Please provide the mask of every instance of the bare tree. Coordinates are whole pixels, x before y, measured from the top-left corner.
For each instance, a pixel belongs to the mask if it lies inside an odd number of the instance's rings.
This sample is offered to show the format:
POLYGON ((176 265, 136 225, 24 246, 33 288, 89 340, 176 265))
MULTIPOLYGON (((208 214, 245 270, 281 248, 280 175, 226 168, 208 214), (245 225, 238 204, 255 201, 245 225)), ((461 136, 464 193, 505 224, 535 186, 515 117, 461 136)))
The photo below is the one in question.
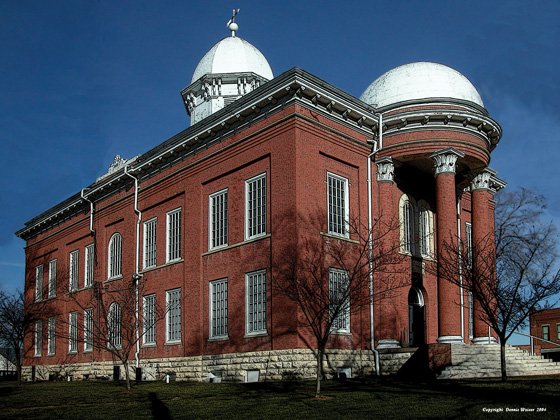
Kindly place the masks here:
POLYGON ((122 364, 125 374, 127 389, 131 389, 129 368, 131 360, 135 357, 135 349, 145 335, 151 333, 159 321, 165 317, 166 309, 153 300, 151 307, 141 308, 144 289, 145 279, 135 277, 132 281, 118 280, 110 282, 95 282, 92 289, 73 292, 68 295, 71 302, 85 313, 90 309, 91 319, 84 319, 84 335, 78 334, 73 325, 68 324, 66 339, 76 342, 81 341, 99 352, 107 352, 112 356, 113 360, 117 360, 122 364))
POLYGON ((24 341, 25 334, 30 331, 35 322, 40 319, 42 314, 45 313, 43 304, 37 303, 31 308, 25 308, 23 293, 17 292, 14 294, 9 294, 4 291, 0 290, 0 340, 1 346, 9 348, 13 352, 17 373, 18 384, 21 384, 22 376, 22 367, 23 355, 25 354, 24 341))
POLYGON ((507 380, 505 349, 506 342, 517 329, 524 326, 531 312, 550 305, 550 301, 560 290, 560 273, 557 262, 558 258, 556 245, 558 238, 556 227, 545 216, 546 202, 543 197, 525 189, 512 192, 499 192, 496 197, 495 237, 488 236, 471 244, 461 243, 446 244, 447 250, 445 258, 438 261, 438 269, 441 277, 456 284, 462 279, 462 286, 472 294, 474 300, 480 308, 477 317, 492 327, 500 340, 501 352, 501 376, 503 381, 507 380))
POLYGON ((280 251, 276 253, 273 265, 273 287, 275 291, 291 300, 302 315, 303 323, 311 332, 315 343, 308 344, 311 349, 316 348, 316 397, 321 393, 321 381, 324 376, 323 363, 327 346, 333 333, 349 331, 350 315, 359 311, 370 302, 370 274, 375 276, 376 289, 374 296, 375 300, 390 298, 396 289, 404 286, 404 279, 398 275, 397 267, 403 259, 398 252, 399 243, 393 232, 398 232, 399 226, 395 223, 383 224, 377 220, 372 230, 373 249, 370 266, 368 239, 368 229, 353 222, 346 226, 348 238, 339 238, 331 235, 319 234, 321 226, 327 218, 320 215, 316 218, 302 220, 315 234, 297 239, 297 244, 289 243, 280 251))

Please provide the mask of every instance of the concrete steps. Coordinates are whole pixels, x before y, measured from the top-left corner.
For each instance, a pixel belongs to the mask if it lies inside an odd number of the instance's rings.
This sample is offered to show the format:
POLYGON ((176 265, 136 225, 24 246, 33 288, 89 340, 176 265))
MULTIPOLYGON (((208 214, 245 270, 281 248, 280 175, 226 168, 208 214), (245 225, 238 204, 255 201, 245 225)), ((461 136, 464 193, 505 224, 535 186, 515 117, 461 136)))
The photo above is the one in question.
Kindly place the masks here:
MULTIPOLYGON (((500 365, 500 349, 499 345, 475 345, 451 344, 451 365, 446 367, 438 376, 438 379, 492 378, 501 376, 500 365)), ((527 352, 511 346, 506 346, 506 370, 508 376, 556 375, 560 375, 560 364, 543 358, 539 356, 532 356, 527 352)))

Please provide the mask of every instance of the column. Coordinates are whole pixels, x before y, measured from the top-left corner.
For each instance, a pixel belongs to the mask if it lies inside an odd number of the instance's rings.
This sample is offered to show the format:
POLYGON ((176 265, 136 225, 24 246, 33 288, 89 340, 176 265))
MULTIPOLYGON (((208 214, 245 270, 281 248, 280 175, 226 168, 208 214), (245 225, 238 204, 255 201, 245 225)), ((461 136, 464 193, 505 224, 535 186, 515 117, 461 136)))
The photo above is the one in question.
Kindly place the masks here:
MULTIPOLYGON (((389 218, 388 223, 393 218, 398 216, 397 210, 395 204, 397 199, 395 195, 394 170, 394 163, 390 157, 382 157, 375 162, 377 166, 377 177, 380 200, 378 201, 383 204, 383 208, 379 208, 379 217, 389 218)), ((380 299, 377 304, 378 310, 377 312, 378 316, 376 324, 377 327, 376 334, 379 338, 377 347, 378 349, 389 348, 397 348, 401 347, 398 337, 398 327, 397 320, 398 308, 396 306, 396 301, 392 299, 380 299)), ((395 241, 399 241, 398 233, 397 231, 395 241)), ((382 292, 381 290, 376 290, 376 294, 382 292)), ((381 284, 378 280, 377 287, 381 284)), ((379 225, 383 226, 383 222, 379 225)), ((374 242, 373 246, 376 246, 374 242)))
MULTIPOLYGON (((487 168, 473 178, 471 183, 472 227, 472 242, 474 250, 483 248, 487 250, 489 246, 494 247, 494 216, 493 195, 495 191, 493 188, 496 184, 495 172, 487 168)), ((478 344, 495 344, 497 340, 493 337, 489 337, 489 329, 480 302, 475 295, 474 302, 474 332, 473 343, 478 344)), ((485 257, 476 251, 473 256, 473 263, 475 266, 485 264, 481 259, 485 257)), ((489 278, 492 278, 495 273, 491 273, 489 278)), ((484 250, 482 254, 487 253, 484 250)), ((476 277, 473 281, 477 281, 476 277)))
MULTIPOLYGON (((437 240, 437 258, 441 261, 451 261, 455 256, 449 254, 449 245, 457 240, 457 201, 455 180, 456 164, 457 159, 464 157, 463 153, 450 148, 435 153, 431 156, 434 161, 434 165, 436 181, 437 240)), ((438 324, 439 334, 438 343, 454 343, 463 341, 461 334, 461 322, 460 291, 457 285, 438 276, 438 324)))

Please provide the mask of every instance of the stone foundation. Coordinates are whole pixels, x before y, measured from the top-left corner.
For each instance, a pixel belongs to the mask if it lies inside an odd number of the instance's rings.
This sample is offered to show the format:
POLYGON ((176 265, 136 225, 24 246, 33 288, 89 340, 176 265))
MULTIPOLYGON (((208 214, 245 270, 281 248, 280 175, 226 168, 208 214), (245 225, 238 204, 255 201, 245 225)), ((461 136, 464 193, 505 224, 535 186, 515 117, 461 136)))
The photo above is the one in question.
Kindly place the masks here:
MULTIPOLYGON (((142 380, 159 380, 174 379, 180 381, 220 381, 239 382, 281 380, 312 379, 316 377, 316 361, 314 351, 307 349, 291 349, 271 351, 223 354, 188 357, 145 359, 141 360, 142 380)), ((60 379, 64 380, 113 379, 113 366, 120 365, 120 379, 124 379, 124 372, 121 363, 105 362, 89 362, 64 365, 36 365, 35 370, 35 380, 60 379)), ((355 377, 375 374, 374 354, 368 350, 327 350, 323 366, 328 377, 332 377, 341 371, 347 376, 355 377)), ((32 380, 32 366, 23 366, 23 378, 28 381, 32 380)), ((130 360, 130 379, 135 380, 134 360, 130 360)))

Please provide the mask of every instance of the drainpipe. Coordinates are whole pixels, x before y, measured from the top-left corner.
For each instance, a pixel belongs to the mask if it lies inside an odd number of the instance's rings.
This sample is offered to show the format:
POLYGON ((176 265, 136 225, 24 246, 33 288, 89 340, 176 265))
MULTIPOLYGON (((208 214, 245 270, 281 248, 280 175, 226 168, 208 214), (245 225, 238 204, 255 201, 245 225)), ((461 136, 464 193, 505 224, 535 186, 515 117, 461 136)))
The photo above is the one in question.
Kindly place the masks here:
POLYGON ((139 188, 138 183, 138 179, 128 172, 128 164, 124 168, 124 174, 130 177, 134 180, 134 210, 137 215, 135 246, 135 272, 132 279, 135 281, 135 335, 136 341, 135 364, 136 369, 140 367, 139 352, 140 354, 139 317, 139 282, 142 276, 139 272, 139 249, 140 229, 142 214, 138 207, 138 192, 139 188))
MULTIPOLYGON (((374 294, 373 271, 373 245, 372 230, 373 226, 372 217, 372 190, 371 167, 371 159, 381 148, 376 141, 373 141, 372 152, 367 157, 367 176, 368 198, 368 249, 369 271, 369 299, 370 333, 370 347, 374 355, 374 359, 376 375, 380 376, 380 368, 379 353, 375 346, 374 309, 374 294)), ((379 114, 379 145, 382 145, 382 114, 379 114)))
POLYGON ((85 195, 85 192, 86 188, 81 189, 81 198, 85 201, 87 201, 90 205, 90 217, 89 228, 91 233, 95 235, 95 231, 93 228, 94 205, 94 203, 88 199, 85 195))
MULTIPOLYGON (((457 203, 457 233, 458 237, 459 261, 459 274, 460 296, 460 309, 461 331, 461 335, 463 343, 465 342, 464 319, 464 294, 462 272, 462 259, 461 250, 462 246, 461 241, 461 226, 460 205, 460 201, 458 198, 457 203)), ((469 320, 470 323, 470 317, 469 320)))

